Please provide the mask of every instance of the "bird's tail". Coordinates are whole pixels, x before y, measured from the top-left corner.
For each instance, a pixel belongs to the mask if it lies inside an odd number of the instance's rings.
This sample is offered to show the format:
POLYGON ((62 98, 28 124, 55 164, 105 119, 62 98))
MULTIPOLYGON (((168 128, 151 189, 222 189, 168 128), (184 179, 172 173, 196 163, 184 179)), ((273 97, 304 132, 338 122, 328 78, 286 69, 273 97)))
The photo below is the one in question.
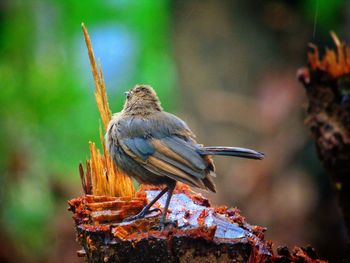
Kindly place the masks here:
POLYGON ((219 147, 204 147, 202 152, 201 150, 201 154, 210 155, 215 155, 232 156, 239 157, 243 158, 256 159, 260 160, 264 158, 264 153, 249 149, 236 147, 223 147, 217 146, 219 147))

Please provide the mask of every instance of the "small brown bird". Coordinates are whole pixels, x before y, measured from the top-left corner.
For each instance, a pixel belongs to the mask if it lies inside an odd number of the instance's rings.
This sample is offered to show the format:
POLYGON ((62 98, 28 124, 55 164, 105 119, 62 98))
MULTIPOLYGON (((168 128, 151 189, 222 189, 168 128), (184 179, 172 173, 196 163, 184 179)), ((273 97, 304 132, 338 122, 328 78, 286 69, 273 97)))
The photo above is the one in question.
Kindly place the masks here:
POLYGON ((137 85, 126 93, 127 97, 122 111, 112 116, 106 135, 106 143, 111 156, 118 167, 141 183, 166 186, 155 199, 151 202, 138 214, 125 220, 129 221, 140 218, 151 212, 150 208, 161 196, 168 192, 163 214, 160 223, 164 226, 167 212, 173 191, 178 181, 191 186, 216 192, 215 185, 212 178, 216 176, 214 164, 211 155, 234 156, 253 159, 262 159, 264 154, 250 149, 231 147, 205 147, 195 141, 195 136, 184 121, 170 113, 163 111, 158 98, 153 88, 147 85, 137 85))

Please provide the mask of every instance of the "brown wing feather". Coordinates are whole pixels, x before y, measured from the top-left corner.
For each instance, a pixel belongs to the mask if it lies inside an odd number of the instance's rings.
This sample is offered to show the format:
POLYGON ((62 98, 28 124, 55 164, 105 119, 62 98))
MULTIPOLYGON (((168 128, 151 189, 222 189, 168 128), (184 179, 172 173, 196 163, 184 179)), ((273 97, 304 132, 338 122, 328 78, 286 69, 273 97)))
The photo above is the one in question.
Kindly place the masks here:
POLYGON ((149 164, 154 168, 161 170, 162 174, 163 174, 177 181, 179 181, 189 185, 192 186, 200 188, 205 189, 207 188, 201 179, 197 178, 186 173, 170 164, 163 161, 152 156, 151 155, 148 159, 148 164, 149 164))
POLYGON ((192 165, 189 161, 185 159, 177 153, 168 147, 158 139, 152 139, 151 142, 154 145, 158 152, 170 158, 175 161, 187 166, 190 170, 191 169, 195 171, 198 171, 198 169, 192 165))

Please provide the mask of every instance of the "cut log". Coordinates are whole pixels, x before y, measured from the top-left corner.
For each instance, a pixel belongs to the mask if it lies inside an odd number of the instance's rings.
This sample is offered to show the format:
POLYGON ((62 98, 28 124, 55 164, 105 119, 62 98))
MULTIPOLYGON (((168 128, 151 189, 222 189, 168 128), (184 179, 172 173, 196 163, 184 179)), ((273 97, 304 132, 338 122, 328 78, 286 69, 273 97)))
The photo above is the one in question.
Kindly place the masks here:
MULTIPOLYGON (((88 262, 223 262, 293 262, 296 256, 306 260, 301 262, 323 262, 321 261, 313 261, 306 249, 299 248, 292 252, 285 248, 280 250, 281 254, 273 255, 272 244, 264 239, 265 228, 248 224, 237 208, 217 207, 210 206, 209 201, 201 195, 193 192, 186 186, 182 185, 175 190, 169 210, 168 218, 173 224, 167 225, 163 231, 157 230, 157 225, 160 219, 160 212, 156 211, 145 218, 130 222, 121 222, 125 218, 139 212, 145 204, 154 198, 161 191, 156 188, 142 188, 135 198, 98 196, 88 195, 69 201, 70 206, 76 226, 78 242, 82 245, 83 249, 78 251, 78 255, 86 258, 88 262)), ((155 204, 154 208, 164 209, 166 195, 155 204)))

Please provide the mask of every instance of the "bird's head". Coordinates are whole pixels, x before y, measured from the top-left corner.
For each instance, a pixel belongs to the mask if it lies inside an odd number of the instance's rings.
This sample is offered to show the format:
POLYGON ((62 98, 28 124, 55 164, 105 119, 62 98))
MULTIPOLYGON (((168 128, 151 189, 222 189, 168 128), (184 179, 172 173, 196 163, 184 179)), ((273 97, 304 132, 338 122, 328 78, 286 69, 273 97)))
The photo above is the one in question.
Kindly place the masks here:
POLYGON ((152 87, 148 85, 142 85, 137 85, 129 91, 125 92, 126 96, 126 100, 124 106, 124 111, 129 112, 133 114, 147 114, 158 111, 162 110, 159 99, 156 93, 152 87))

